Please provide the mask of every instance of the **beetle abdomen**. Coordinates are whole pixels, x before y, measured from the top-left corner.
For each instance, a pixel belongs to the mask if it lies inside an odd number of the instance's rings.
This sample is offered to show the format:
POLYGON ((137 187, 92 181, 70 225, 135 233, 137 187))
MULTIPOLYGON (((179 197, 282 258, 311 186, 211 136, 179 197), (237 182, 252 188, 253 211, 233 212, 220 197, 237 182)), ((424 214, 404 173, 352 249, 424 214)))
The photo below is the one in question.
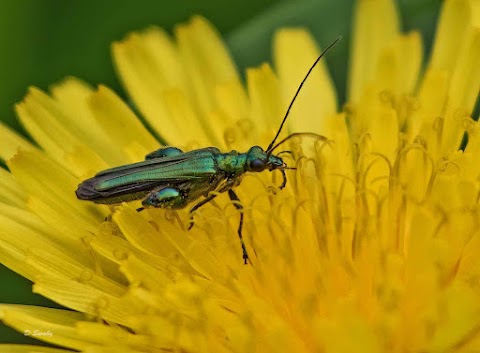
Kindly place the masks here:
POLYGON ((137 200, 142 198, 155 187, 159 183, 153 182, 145 182, 140 185, 136 184, 124 185, 111 188, 106 191, 100 191, 95 188, 102 179, 103 178, 94 177, 86 180, 79 185, 76 191, 77 198, 81 200, 87 200, 99 203, 111 204, 116 203, 137 200))

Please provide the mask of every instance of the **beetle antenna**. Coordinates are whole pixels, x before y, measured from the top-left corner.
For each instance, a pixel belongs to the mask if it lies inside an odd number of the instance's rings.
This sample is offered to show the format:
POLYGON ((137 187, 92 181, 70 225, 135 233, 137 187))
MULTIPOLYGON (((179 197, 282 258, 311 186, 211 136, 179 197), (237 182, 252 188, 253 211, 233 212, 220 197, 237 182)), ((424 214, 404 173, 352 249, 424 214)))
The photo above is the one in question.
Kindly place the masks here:
POLYGON ((281 132, 285 122, 289 115, 291 109, 305 82, 317 64, 324 55, 335 45, 343 38, 339 36, 327 47, 323 50, 319 56, 310 68, 298 87, 296 92, 288 107, 287 111, 276 134, 272 141, 269 145, 266 150, 267 154, 270 154, 272 150, 272 147, 275 143, 278 137, 281 132))
POLYGON ((267 153, 267 154, 271 154, 274 150, 287 141, 295 137, 302 136, 309 137, 322 141, 326 142, 329 140, 326 137, 315 133, 307 132, 300 132, 296 133, 293 133, 289 135, 276 144, 272 147, 270 149, 267 153))

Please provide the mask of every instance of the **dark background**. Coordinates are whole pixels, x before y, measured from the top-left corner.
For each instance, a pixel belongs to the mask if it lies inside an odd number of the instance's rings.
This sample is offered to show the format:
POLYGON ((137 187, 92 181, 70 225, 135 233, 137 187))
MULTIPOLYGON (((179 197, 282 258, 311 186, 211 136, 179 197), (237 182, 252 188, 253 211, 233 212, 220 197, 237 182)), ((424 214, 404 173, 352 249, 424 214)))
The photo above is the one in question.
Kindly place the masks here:
MULTIPOLYGON (((114 73, 110 55, 110 43, 121 38, 130 31, 143 28, 153 24, 161 26, 170 31, 176 23, 185 21, 194 14, 201 14, 211 21, 224 36, 242 73, 246 67, 259 64, 270 59, 270 41, 273 30, 282 26, 306 26, 312 31, 323 48, 340 34, 345 38, 334 52, 329 53, 327 61, 339 93, 339 99, 343 103, 353 0, 253 0, 235 1, 213 0, 192 1, 180 0, 174 1, 145 0, 129 1, 125 0, 79 1, 51 0, 0 0, 0 120, 22 132, 13 112, 13 105, 22 99, 28 86, 36 86, 46 90, 53 83, 67 76, 76 76, 93 84, 104 83, 123 95, 119 82, 114 73)), ((400 9, 404 30, 419 29, 423 35, 426 57, 430 49, 440 4, 440 0, 400 0, 396 3, 400 9)), ((31 293, 31 283, 0 265, 0 303, 32 304, 55 307, 54 303, 31 293)), ((39 343, 12 330, 0 323, 0 343, 39 343)))

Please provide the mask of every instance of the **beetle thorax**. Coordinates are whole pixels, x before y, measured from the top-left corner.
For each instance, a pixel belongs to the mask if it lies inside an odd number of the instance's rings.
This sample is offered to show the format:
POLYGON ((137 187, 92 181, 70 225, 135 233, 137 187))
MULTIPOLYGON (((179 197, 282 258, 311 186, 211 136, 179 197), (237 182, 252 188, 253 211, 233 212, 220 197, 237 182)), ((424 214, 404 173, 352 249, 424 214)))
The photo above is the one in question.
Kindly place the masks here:
POLYGON ((217 158, 218 168, 227 173, 232 174, 242 174, 245 170, 245 166, 247 158, 247 154, 243 153, 239 153, 233 149, 231 152, 219 155, 217 158))

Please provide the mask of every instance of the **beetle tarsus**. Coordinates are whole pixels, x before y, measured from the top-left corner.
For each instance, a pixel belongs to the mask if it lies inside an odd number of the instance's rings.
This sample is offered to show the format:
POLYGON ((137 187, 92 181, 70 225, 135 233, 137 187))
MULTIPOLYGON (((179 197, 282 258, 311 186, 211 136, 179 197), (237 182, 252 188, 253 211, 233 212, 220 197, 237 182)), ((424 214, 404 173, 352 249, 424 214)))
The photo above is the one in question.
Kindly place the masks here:
POLYGON ((286 185, 287 181, 286 174, 284 169, 280 169, 281 173, 282 173, 283 181, 279 188, 280 188, 281 191, 286 185))

